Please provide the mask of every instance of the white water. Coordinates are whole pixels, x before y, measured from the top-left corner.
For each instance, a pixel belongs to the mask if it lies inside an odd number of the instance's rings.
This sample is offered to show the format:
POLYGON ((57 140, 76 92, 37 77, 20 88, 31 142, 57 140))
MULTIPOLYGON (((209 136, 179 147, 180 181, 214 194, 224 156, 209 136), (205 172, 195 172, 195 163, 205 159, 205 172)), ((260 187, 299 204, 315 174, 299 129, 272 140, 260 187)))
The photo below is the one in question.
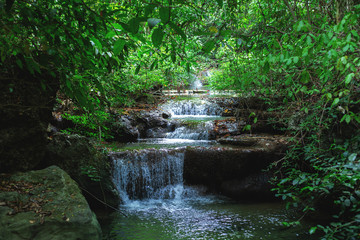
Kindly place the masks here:
POLYGON ((128 151, 111 155, 115 168, 113 174, 113 180, 124 203, 128 203, 132 200, 147 198, 163 199, 175 197, 176 191, 172 189, 177 185, 182 185, 183 181, 183 168, 184 154, 182 150, 175 151, 171 151, 164 149, 144 149, 146 150, 134 151, 128 151))
POLYGON ((170 101, 161 106, 162 109, 171 113, 173 117, 177 118, 181 117, 192 116, 202 116, 200 117, 209 116, 217 116, 221 115, 222 111, 222 108, 217 104, 216 103, 205 100, 183 100, 181 101, 170 101))
POLYGON ((167 133, 165 138, 176 139, 182 139, 203 140, 209 140, 210 135, 210 131, 214 128, 214 125, 212 121, 207 121, 209 122, 204 122, 193 124, 195 125, 187 126, 182 126, 175 129, 175 131, 167 133))

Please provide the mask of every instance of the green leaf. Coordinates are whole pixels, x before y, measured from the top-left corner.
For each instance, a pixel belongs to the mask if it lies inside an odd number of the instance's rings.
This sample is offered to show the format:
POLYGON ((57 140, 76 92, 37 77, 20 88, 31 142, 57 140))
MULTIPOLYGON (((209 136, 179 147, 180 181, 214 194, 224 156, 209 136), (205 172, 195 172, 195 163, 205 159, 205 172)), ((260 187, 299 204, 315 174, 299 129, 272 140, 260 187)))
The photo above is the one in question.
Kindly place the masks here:
POLYGON ((140 67, 140 64, 139 64, 136 69, 135 71, 135 75, 139 73, 141 65, 140 67))
POLYGON ((220 8, 221 7, 223 6, 223 0, 216 0, 216 1, 220 8))
POLYGON ((216 41, 212 39, 213 40, 209 40, 203 45, 202 49, 205 53, 209 53, 215 46, 216 41))
POLYGON ((348 158, 348 160, 352 162, 356 159, 357 155, 356 153, 352 153, 348 158))
POLYGON ((352 36, 350 32, 347 36, 346 42, 351 42, 351 38, 352 36))
POLYGON ((344 202, 344 204, 347 208, 348 207, 351 205, 351 201, 348 199, 347 198, 344 202))
POLYGON ((308 35, 306 41, 307 45, 311 45, 312 41, 311 37, 309 36, 308 35))
POLYGON ((72 84, 71 84, 70 80, 66 79, 66 85, 69 90, 73 89, 72 88, 72 84))
POLYGON ((115 55, 118 55, 123 49, 125 45, 125 40, 123 39, 118 39, 114 45, 114 47, 113 51, 115 55))
POLYGON ((174 64, 176 61, 176 55, 175 51, 172 51, 171 55, 171 59, 174 64))
POLYGON ((145 7, 145 16, 147 16, 152 12, 155 7, 155 5, 149 5, 145 7))
POLYGON ((160 8, 159 12, 161 20, 165 25, 170 19, 170 8, 167 8, 163 7, 161 8, 160 8))
POLYGON ((293 61, 295 64, 299 61, 299 57, 295 57, 294 56, 293 61))
POLYGON ((354 73, 350 73, 346 76, 345 80, 345 84, 348 85, 351 81, 353 77, 355 74, 354 73))
POLYGON ((105 38, 111 38, 115 36, 116 34, 116 32, 114 31, 110 31, 106 34, 105 38))
POLYGON ((186 42, 187 38, 185 33, 184 33, 182 29, 172 22, 169 22, 170 27, 178 34, 182 37, 185 42, 186 42))
MULTIPOLYGON (((131 27, 129 27, 131 26, 125 23, 120 22, 120 26, 123 27, 121 28, 128 32, 132 33, 133 31, 131 27)), ((115 24, 113 25, 119 27, 119 25, 115 25, 115 24)))
POLYGON ((131 18, 133 19, 129 20, 128 25, 130 29, 130 32, 134 34, 138 33, 139 29, 139 26, 140 22, 148 20, 147 19, 142 17, 138 17, 136 18, 131 18))
POLYGON ((94 37, 92 37, 91 40, 99 51, 103 50, 102 49, 102 45, 100 41, 94 37))
POLYGON ((158 61, 159 60, 155 60, 151 65, 150 68, 151 72, 153 70, 158 61))
POLYGON ((334 106, 338 104, 340 100, 339 98, 335 98, 331 106, 334 106))
POLYGON ((304 23, 302 20, 298 23, 297 30, 298 32, 301 31, 304 25, 304 23))
POLYGON ((348 115, 344 115, 346 116, 345 119, 346 123, 348 123, 349 124, 351 120, 351 116, 347 114, 348 115))
POLYGON ((21 60, 19 58, 18 60, 17 58, 16 63, 21 69, 23 69, 23 65, 21 60))
POLYGON ((159 47, 162 43, 164 35, 164 33, 162 29, 158 28, 154 30, 152 36, 151 36, 153 44, 155 47, 159 47))
POLYGON ((314 234, 317 229, 316 225, 315 227, 311 227, 309 231, 310 234, 314 234))

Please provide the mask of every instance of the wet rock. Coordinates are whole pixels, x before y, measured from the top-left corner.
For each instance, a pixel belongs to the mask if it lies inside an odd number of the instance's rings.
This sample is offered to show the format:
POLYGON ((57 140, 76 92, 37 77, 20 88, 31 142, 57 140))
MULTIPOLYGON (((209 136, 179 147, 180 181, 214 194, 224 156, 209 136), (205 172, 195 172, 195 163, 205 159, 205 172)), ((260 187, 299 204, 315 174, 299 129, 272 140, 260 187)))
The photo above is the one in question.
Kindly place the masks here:
POLYGON ((166 128, 156 127, 154 128, 153 128, 146 130, 146 137, 149 138, 163 138, 167 135, 165 134, 169 131, 166 128))
POLYGON ((171 117, 171 114, 168 112, 162 112, 161 115, 164 119, 167 119, 171 117))
POLYGON ((98 208, 111 210, 107 206, 97 200, 97 198, 109 205, 115 207, 119 204, 119 199, 111 179, 111 166, 112 162, 103 154, 96 150, 87 138, 77 135, 69 135, 61 133, 56 133, 52 138, 46 148, 46 155, 41 167, 46 167, 52 165, 57 165, 68 173, 79 185, 84 191, 84 195, 93 209, 98 209, 98 208))
POLYGON ((138 121, 145 123, 147 129, 155 127, 159 127, 166 128, 168 124, 168 122, 165 118, 164 120, 163 116, 162 116, 164 112, 155 110, 157 111, 148 111, 150 112, 145 111, 141 111, 138 116, 138 121))
POLYGON ((139 130, 134 124, 135 120, 130 116, 127 116, 123 115, 116 121, 111 123, 110 128, 111 135, 115 136, 113 140, 120 142, 133 142, 137 140, 139 138, 140 134, 139 130))
POLYGON ((47 239, 58 240, 68 239, 95 240, 101 239, 101 229, 94 213, 90 210, 89 206, 75 182, 71 179, 69 175, 58 167, 53 166, 42 170, 19 173, 10 176, 0 175, 1 179, 1 184, 9 183, 5 185, 1 185, 2 190, 0 193, 0 239, 23 240, 43 240, 47 239))
POLYGON ((219 120, 215 120, 214 123, 214 127, 213 131, 217 139, 218 138, 223 137, 223 136, 238 135, 242 133, 238 126, 238 124, 235 119, 236 118, 227 118, 229 119, 219 120))

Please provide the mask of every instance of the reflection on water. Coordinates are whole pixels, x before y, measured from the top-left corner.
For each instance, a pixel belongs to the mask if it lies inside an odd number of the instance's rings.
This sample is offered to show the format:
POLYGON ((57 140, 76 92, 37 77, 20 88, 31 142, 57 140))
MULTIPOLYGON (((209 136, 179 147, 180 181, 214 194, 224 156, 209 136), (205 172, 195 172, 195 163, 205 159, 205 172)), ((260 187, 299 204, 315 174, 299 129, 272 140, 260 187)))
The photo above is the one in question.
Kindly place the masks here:
POLYGON ((120 207, 128 216, 128 218, 118 214, 114 217, 110 228, 110 232, 106 235, 105 239, 122 239, 135 240, 133 239, 162 240, 202 239, 211 240, 224 239, 228 240, 235 239, 271 239, 275 240, 310 239, 305 226, 299 226, 287 229, 282 226, 280 222, 294 220, 290 219, 282 204, 278 203, 238 203, 222 197, 214 196, 193 196, 193 193, 186 195, 189 190, 180 192, 184 193, 182 198, 134 200, 120 207))

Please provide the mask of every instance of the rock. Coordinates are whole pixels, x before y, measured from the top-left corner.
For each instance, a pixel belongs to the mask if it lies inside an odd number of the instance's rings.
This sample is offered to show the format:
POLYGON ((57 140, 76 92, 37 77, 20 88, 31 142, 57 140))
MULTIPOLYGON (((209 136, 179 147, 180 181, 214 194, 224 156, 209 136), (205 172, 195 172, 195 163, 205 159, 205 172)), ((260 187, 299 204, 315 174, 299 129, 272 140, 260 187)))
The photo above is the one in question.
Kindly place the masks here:
POLYGON ((155 111, 141 111, 139 115, 138 116, 138 121, 143 122, 145 123, 147 128, 160 127, 166 128, 168 124, 168 121, 162 117, 163 113, 165 113, 157 110, 155 111))
POLYGON ((127 116, 122 116, 116 121, 111 123, 110 127, 110 131, 114 138, 113 140, 120 142, 136 142, 140 135, 138 128, 134 126, 134 119, 131 118, 133 117, 127 116))
POLYGON ((162 112, 161 114, 162 118, 167 119, 171 117, 171 114, 168 112, 162 112))
POLYGON ((241 134, 241 129, 238 128, 238 124, 235 119, 236 118, 227 118, 229 119, 219 120, 215 120, 214 123, 214 129, 213 131, 216 137, 217 138, 225 136, 233 135, 237 135, 241 134))
POLYGON ((52 165, 57 165, 68 173, 79 185, 84 191, 84 195, 93 209, 107 209, 107 206, 99 202, 97 198, 109 205, 115 207, 119 204, 119 198, 112 181, 111 176, 111 162, 106 155, 97 151, 87 138, 77 135, 69 135, 61 133, 55 133, 46 148, 46 155, 41 167, 46 167, 52 165))
POLYGON ((218 139, 217 141, 222 144, 239 146, 246 147, 260 147, 266 149, 268 150, 266 151, 271 151, 279 153, 285 153, 286 149, 289 144, 289 138, 284 136, 278 135, 260 134, 262 135, 256 134, 242 134, 242 135, 223 137, 218 139))
POLYGON ((169 115, 170 116, 171 115, 167 113, 159 110, 154 110, 152 111, 142 111, 138 112, 136 117, 137 121, 137 127, 139 130, 141 138, 142 137, 147 137, 152 130, 148 131, 150 129, 157 129, 156 132, 162 132, 169 131, 169 128, 171 128, 169 121, 163 117, 165 113, 165 117, 169 115), (165 130, 160 130, 162 128, 165 130))
POLYGON ((249 181, 253 179, 252 175, 256 175, 261 174, 263 170, 267 168, 269 164, 282 158, 283 154, 279 149, 271 146, 267 146, 265 142, 264 146, 260 144, 253 147, 238 147, 234 148, 224 147, 186 147, 184 163, 184 180, 186 184, 193 185, 206 185, 210 190, 222 193, 231 197, 242 197, 248 195, 247 197, 256 196, 256 194, 249 194, 259 192, 259 186, 266 186, 264 185, 248 184, 249 181))
POLYGON ((164 138, 166 134, 169 131, 165 128, 157 127, 149 129, 148 129, 145 136, 148 138, 164 138))
POLYGON ((45 169, 41 170, 15 174, 11 176, 5 175, 0 175, 1 181, 0 204, 0 239, 13 240, 43 240, 47 239, 58 240, 68 239, 91 240, 96 240, 101 239, 101 229, 95 215, 90 209, 88 204, 82 195, 77 185, 66 172, 55 166, 52 166, 45 169))

